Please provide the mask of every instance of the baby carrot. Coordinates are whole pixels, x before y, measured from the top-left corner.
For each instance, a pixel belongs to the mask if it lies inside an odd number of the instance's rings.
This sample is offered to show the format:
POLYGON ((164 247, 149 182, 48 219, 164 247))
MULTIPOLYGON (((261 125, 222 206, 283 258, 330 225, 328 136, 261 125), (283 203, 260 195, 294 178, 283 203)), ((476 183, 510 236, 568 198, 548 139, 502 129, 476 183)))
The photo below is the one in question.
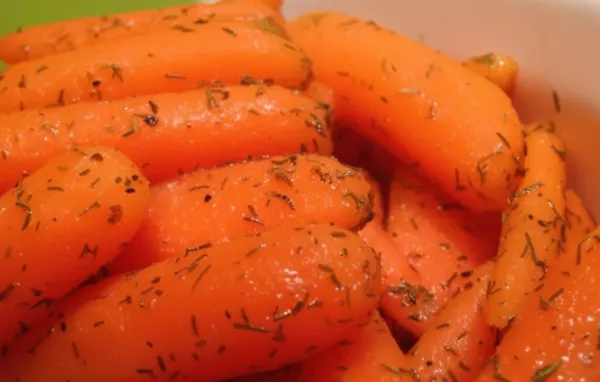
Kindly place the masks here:
POLYGON ((578 245, 572 253, 563 254, 555 263, 550 266, 541 288, 528 297, 522 309, 506 328, 505 333, 494 357, 477 381, 482 382, 495 381, 600 381, 600 352, 598 323, 600 307, 600 297, 598 293, 600 274, 600 229, 595 229, 584 240, 580 240, 578 245))
POLYGON ((387 315, 419 336, 431 325, 432 318, 463 285, 469 278, 474 268, 492 258, 496 252, 498 232, 493 221, 495 215, 490 218, 466 210, 440 193, 431 184, 417 176, 413 169, 406 167, 399 167, 391 183, 388 228, 398 253, 407 259, 410 265, 420 276, 420 284, 416 285, 406 282, 389 286, 382 305, 387 315))
POLYGON ((326 107, 297 92, 277 86, 254 85, 213 86, 178 94, 167 94, 130 98, 123 100, 76 104, 58 108, 32 110, 0 115, 0 144, 2 156, 0 160, 0 192, 13 186, 23 173, 35 171, 54 155, 74 145, 103 145, 117 148, 131 158, 142 170, 144 175, 152 182, 167 180, 198 168, 206 168, 232 161, 238 161, 267 154, 280 155, 303 151, 331 154, 332 148, 326 107))
POLYGON ((290 23, 288 30, 293 39, 313 60, 314 79, 331 87, 335 92, 334 119, 353 121, 352 127, 392 153, 420 163, 426 175, 440 185, 443 190, 470 209, 480 211, 499 211, 506 205, 506 199, 518 185, 514 176, 519 169, 523 148, 521 125, 509 98, 498 87, 454 61, 425 46, 379 26, 375 23, 332 12, 307 14, 290 23))
POLYGON ((119 38, 123 38, 152 29, 157 29, 163 27, 176 27, 184 23, 195 22, 199 25, 208 19, 226 17, 239 20, 256 20, 260 18, 272 18, 278 25, 285 25, 281 16, 261 0, 222 0, 215 3, 202 3, 190 5, 169 7, 116 14, 105 17, 90 17, 52 23, 23 28, 0 38, 0 59, 10 64, 15 64, 22 61, 33 60, 52 54, 74 50, 86 46, 119 38))
POLYGON ((42 314, 54 300, 63 296, 95 272, 101 266, 115 258, 124 243, 131 238, 141 223, 148 207, 150 193, 148 183, 129 159, 113 149, 85 148, 77 151, 68 151, 50 161, 12 190, 4 194, 0 199, 0 252, 4 255, 0 264, 0 347, 28 331, 30 321, 42 314))
POLYGON ((490 53, 472 57, 463 62, 463 66, 472 71, 486 78, 499 87, 509 96, 513 93, 516 83, 519 70, 518 64, 512 57, 505 55, 501 55, 494 53, 490 53))
POLYGON ((283 0, 262 0, 264 3, 268 5, 274 9, 279 12, 280 11, 282 6, 283 0))
POLYGON ((346 382, 364 382, 368 381, 387 382, 414 382, 413 377, 410 373, 408 360, 397 345, 384 320, 378 313, 374 313, 370 322, 365 326, 355 331, 353 335, 335 345, 332 349, 327 350, 319 355, 306 360, 301 364, 298 382, 329 382, 333 381, 346 382))
POLYGON ((66 105, 82 101, 113 100, 135 95, 139 96, 168 92, 183 92, 213 81, 235 84, 244 84, 260 82, 274 83, 291 87, 300 87, 305 81, 310 71, 310 60, 287 40, 267 30, 257 23, 208 21, 203 24, 189 24, 177 29, 164 30, 104 43, 17 64, 6 70, 0 83, 0 113, 35 108, 66 105))
POLYGON ((434 324, 420 339, 408 354, 412 366, 411 370, 416 377, 416 381, 473 381, 477 376, 485 363, 493 353, 496 336, 495 330, 486 323, 483 314, 482 304, 485 300, 490 273, 492 269, 492 263, 487 263, 475 270, 472 281, 466 286, 464 290, 451 300, 435 319, 434 324))
POLYGON ((595 229, 597 225, 593 217, 577 193, 571 189, 565 190, 565 201, 566 205, 565 214, 565 224, 561 226, 561 240, 560 253, 575 253, 578 245, 582 239, 586 237, 589 233, 595 229))
POLYGON ((376 308, 380 290, 378 258, 375 253, 351 232, 328 225, 293 226, 275 228, 260 235, 250 236, 158 263, 137 273, 106 280, 97 297, 89 300, 73 313, 57 319, 52 333, 30 354, 13 354, 17 362, 0 372, 0 380, 28 382, 44 380, 64 380, 97 382, 114 381, 183 380, 216 381, 256 372, 271 370, 302 360, 318 350, 328 348, 346 338, 359 326, 367 323, 371 312, 376 308))
POLYGON ((175 181, 153 186, 149 211, 139 231, 124 250, 122 254, 109 268, 113 274, 138 269, 164 259, 193 251, 197 248, 254 233, 285 223, 304 224, 308 222, 329 223, 348 229, 360 229, 372 216, 372 204, 369 184, 360 172, 339 163, 335 158, 310 154, 278 157, 236 164, 185 175, 175 181))
POLYGON ((553 261, 558 255, 559 244, 561 237, 561 227, 564 223, 565 207, 565 175, 564 146, 559 137, 546 131, 539 130, 531 133, 526 137, 527 153, 525 160, 526 173, 521 182, 520 188, 513 197, 509 212, 504 216, 502 234, 498 250, 498 255, 491 283, 491 288, 486 306, 487 323, 503 329, 522 307, 526 296, 538 286, 543 278, 549 262, 553 261))

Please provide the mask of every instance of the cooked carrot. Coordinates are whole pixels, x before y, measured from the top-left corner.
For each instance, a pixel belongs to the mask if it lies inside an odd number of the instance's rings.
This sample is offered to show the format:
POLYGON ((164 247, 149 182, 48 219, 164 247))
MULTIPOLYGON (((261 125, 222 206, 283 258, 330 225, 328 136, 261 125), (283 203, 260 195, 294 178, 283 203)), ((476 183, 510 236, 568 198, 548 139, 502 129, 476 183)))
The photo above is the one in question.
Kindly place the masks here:
POLYGON ((547 269, 548 263, 557 258, 561 234, 561 227, 564 223, 565 207, 565 176, 564 145, 560 138, 553 134, 543 130, 537 130, 526 137, 527 155, 525 159, 526 172, 521 182, 520 188, 513 197, 509 212, 505 215, 497 259, 491 282, 491 288, 486 305, 486 315, 488 323, 503 329, 522 307, 526 296, 538 286, 547 269))
POLYGON ((267 30, 257 23, 209 21, 203 25, 191 24, 176 30, 164 30, 100 44, 17 64, 7 69, 0 83, 0 112, 70 104, 82 101, 113 100, 133 95, 137 96, 168 92, 182 92, 213 81, 232 84, 263 82, 295 87, 302 86, 310 71, 310 60, 287 40, 267 30))
POLYGON ((265 3, 274 9, 278 11, 280 11, 282 6, 283 0, 261 0, 265 3))
POLYGON ((232 161, 238 161, 267 154, 280 155, 303 151, 331 154, 332 145, 327 117, 328 110, 318 103, 299 93, 278 86, 240 85, 221 87, 209 87, 179 94, 165 94, 94 103, 84 103, 43 110, 30 110, 0 116, 0 144, 2 156, 0 160, 0 191, 8 189, 21 178, 23 171, 32 172, 41 166, 51 157, 73 145, 95 144, 118 148, 132 159, 152 182, 170 179, 197 168, 206 168, 232 161))
POLYGON ((19 29, 0 38, 0 59, 10 64, 14 64, 23 61, 36 59, 53 54, 77 49, 86 46, 126 37, 153 29, 164 27, 178 27, 183 23, 195 22, 200 25, 209 19, 228 17, 239 20, 257 20, 261 18, 272 18, 278 25, 284 25, 281 16, 270 8, 262 0, 222 0, 215 3, 204 3, 138 11, 111 15, 107 17, 90 17, 58 22, 19 29))
POLYGON ((451 300, 435 319, 434 324, 419 340, 409 353, 409 361, 412 365, 411 370, 419 381, 473 381, 477 376, 485 363, 493 353, 496 336, 495 330, 486 323, 483 313, 483 304, 485 300, 490 273, 493 267, 491 262, 483 265, 476 269, 471 283, 466 286, 464 290, 451 300))
POLYGON ((248 234, 256 233, 284 223, 304 224, 308 222, 331 223, 343 228, 360 229, 372 216, 372 203, 370 197, 370 186, 360 172, 340 164, 335 158, 309 154, 273 158, 247 162, 189 174, 170 182, 153 187, 149 211, 139 231, 110 269, 113 274, 138 269, 164 259, 194 251, 210 243, 226 241, 248 234))
POLYGON ((597 225, 595 220, 585 205, 583 201, 576 192, 568 188, 565 192, 565 200, 566 204, 565 215, 565 223, 562 227, 560 252, 565 253, 575 253, 578 245, 582 239, 586 237, 589 233, 595 229, 597 225))
POLYGON ((90 300, 73 313, 57 319, 53 333, 40 343, 32 354, 13 354, 14 366, 0 371, 0 379, 25 382, 45 380, 98 381, 196 380, 213 381, 278 368, 304 359, 314 352, 330 347, 347 337, 359 326, 367 323, 371 312, 376 308, 380 290, 379 261, 375 253, 351 232, 328 225, 311 225, 300 227, 295 225, 275 229, 162 262, 134 274, 108 279, 97 297, 90 300))
POLYGON ((296 364, 268 372, 254 374, 228 380, 228 382, 298 382, 299 374, 299 364, 296 364))
POLYGON ((332 106, 334 101, 334 97, 332 89, 326 85, 320 82, 316 81, 311 81, 307 86, 304 93, 311 98, 324 104, 332 106))
POLYGON ((307 14, 289 24, 288 31, 293 39, 313 60, 314 79, 331 87, 335 92, 334 118, 353 122, 352 127, 392 153, 420 163, 426 174, 463 205, 477 211, 498 211, 505 207, 507 197, 514 192, 517 183, 514 177, 518 170, 523 148, 522 126, 509 98, 497 86, 436 51, 379 26, 375 23, 332 12, 307 14))
POLYGON ((477 381, 596 381, 600 379, 600 356, 598 320, 598 313, 600 309, 600 297, 598 293, 600 277, 600 229, 596 229, 584 240, 580 240, 579 245, 574 252, 561 256, 549 269, 540 289, 528 297, 521 310, 507 328, 492 360, 477 381))
POLYGON ((387 315, 419 336, 430 326, 433 317, 468 280, 474 268, 492 258, 496 252, 499 232, 494 221, 495 215, 488 218, 466 210, 440 193, 431 184, 417 176, 411 168, 399 167, 391 185, 388 228, 399 254, 408 259, 409 264, 420 276, 420 284, 416 285, 406 282, 388 286, 387 296, 383 300, 383 307, 387 315))
POLYGON ((131 238, 141 223, 148 207, 150 193, 148 183, 129 159, 113 149, 95 148, 86 148, 76 151, 68 151, 50 161, 12 190, 0 197, 0 250, 4 258, 0 265, 0 347, 28 331, 28 327, 35 318, 41 315, 54 300, 63 296, 95 272, 101 266, 115 258, 125 242, 131 238))
POLYGON ((519 70, 519 67, 516 61, 511 57, 507 55, 501 55, 494 53, 489 53, 483 55, 471 57, 463 63, 463 66, 476 73, 486 78, 501 88, 509 96, 513 94, 516 83, 519 70))
POLYGON ((379 382, 396 381, 415 382, 409 371, 408 360, 399 348, 381 316, 375 312, 370 322, 365 326, 357 330, 345 340, 341 341, 332 348, 302 363, 300 369, 298 382, 329 382, 333 381, 346 382, 356 382, 375 381, 379 382))

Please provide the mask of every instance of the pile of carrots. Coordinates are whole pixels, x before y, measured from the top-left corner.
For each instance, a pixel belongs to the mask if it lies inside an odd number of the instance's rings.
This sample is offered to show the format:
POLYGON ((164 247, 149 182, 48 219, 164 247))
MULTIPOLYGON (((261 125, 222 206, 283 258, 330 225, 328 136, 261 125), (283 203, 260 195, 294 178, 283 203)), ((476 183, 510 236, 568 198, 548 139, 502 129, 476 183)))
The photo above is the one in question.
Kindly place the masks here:
POLYGON ((0 382, 265 381, 269 382, 500 381, 600 381, 600 230, 578 195, 566 184, 565 147, 552 122, 522 123, 511 102, 519 67, 510 57, 491 53, 458 62, 371 21, 333 12, 309 13, 287 23, 280 14, 281 1, 225 0, 214 2, 67 21, 25 28, 0 38, 0 59, 10 64, 0 77, 0 382))

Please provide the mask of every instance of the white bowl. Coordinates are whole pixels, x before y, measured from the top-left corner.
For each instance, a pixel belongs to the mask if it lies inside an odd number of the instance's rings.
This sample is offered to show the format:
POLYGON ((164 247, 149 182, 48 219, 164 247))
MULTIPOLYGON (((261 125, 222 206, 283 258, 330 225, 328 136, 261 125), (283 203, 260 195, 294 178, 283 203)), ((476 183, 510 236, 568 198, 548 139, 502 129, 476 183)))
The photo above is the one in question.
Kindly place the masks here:
POLYGON ((600 51, 598 43, 600 36, 600 0, 288 0, 284 6, 284 12, 288 19, 312 10, 336 10, 376 21, 401 33, 416 39, 457 59, 490 52, 510 54, 518 61, 521 67, 519 83, 515 97, 515 104, 523 122, 548 119, 554 120, 567 144, 568 156, 569 186, 578 191, 596 217, 600 217, 600 198, 596 199, 600 185, 600 82, 600 51), (560 114, 555 109, 553 95, 555 89, 560 98, 560 114))

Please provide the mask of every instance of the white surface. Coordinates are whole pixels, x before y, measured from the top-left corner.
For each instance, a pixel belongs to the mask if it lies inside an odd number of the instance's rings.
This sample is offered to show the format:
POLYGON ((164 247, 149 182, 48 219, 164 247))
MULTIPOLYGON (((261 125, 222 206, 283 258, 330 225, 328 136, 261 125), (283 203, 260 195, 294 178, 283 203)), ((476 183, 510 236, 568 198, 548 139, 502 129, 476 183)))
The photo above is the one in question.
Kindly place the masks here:
POLYGON ((595 197, 600 193, 600 1, 595 0, 286 0, 283 11, 288 18, 312 10, 335 10, 374 20, 383 25, 419 40, 458 59, 492 51, 511 55, 520 63, 522 69, 515 101, 523 122, 549 118, 556 122, 568 146, 569 184, 581 194, 596 217, 600 219, 600 198, 595 197), (555 112, 552 94, 553 88, 559 93, 561 112, 555 112))

